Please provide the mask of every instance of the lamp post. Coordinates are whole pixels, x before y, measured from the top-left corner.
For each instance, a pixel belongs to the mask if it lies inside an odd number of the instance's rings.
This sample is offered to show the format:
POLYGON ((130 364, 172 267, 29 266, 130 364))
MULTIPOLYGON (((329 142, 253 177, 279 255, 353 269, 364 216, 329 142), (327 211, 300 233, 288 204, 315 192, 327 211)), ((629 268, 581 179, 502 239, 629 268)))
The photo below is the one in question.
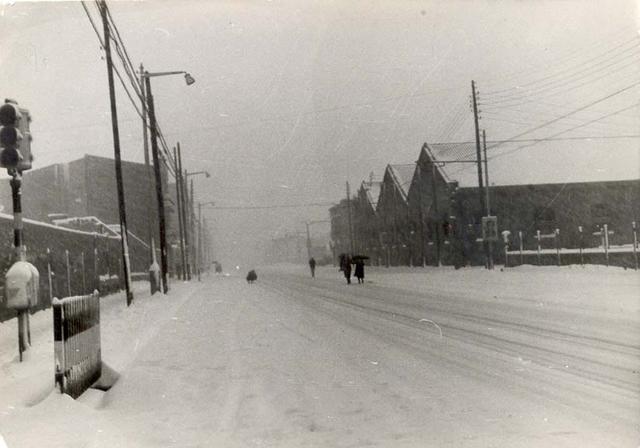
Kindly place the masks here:
MULTIPOLYGON (((196 224, 194 205, 194 188, 193 179, 191 179, 191 192, 190 197, 186 188, 186 184, 189 176, 193 176, 203 174, 208 178, 212 177, 209 172, 205 170, 200 171, 188 172, 185 169, 184 174, 184 189, 187 193, 188 200, 184 204, 189 212, 184 214, 184 229, 187 263, 191 257, 194 267, 198 272, 198 279, 200 282, 200 268, 201 262, 199 248, 201 235, 199 227, 200 225, 200 216, 196 224), (189 250, 188 243, 191 240, 192 250, 189 250), (191 238, 187 238, 187 233, 191 231, 191 238), (196 231, 197 233, 197 243, 196 240, 196 231), (198 229, 195 228, 197 224, 198 229)), ((191 271, 189 263, 187 272, 189 280, 191 279, 191 271)))
POLYGON ((306 234, 307 242, 306 240, 307 252, 307 256, 308 260, 311 259, 311 240, 310 225, 315 224, 325 223, 329 223, 332 221, 328 220, 317 220, 313 221, 308 221, 304 222, 306 227, 306 234))
MULTIPOLYGON (((201 275, 203 255, 202 232, 202 207, 208 205, 216 206, 214 201, 209 201, 204 203, 198 202, 198 233, 197 256, 197 267, 198 281, 201 281, 201 275)), ((210 177, 209 173, 205 172, 208 178, 210 177)), ((194 174, 200 174, 198 173, 191 173, 194 174)))
POLYGON ((148 109, 150 132, 151 130, 151 144, 156 191, 156 195, 158 210, 161 259, 161 275, 164 294, 168 292, 167 276, 168 266, 167 256, 166 233, 165 215, 162 185, 162 180, 160 168, 158 145, 157 126, 152 92, 151 89, 150 78, 154 77, 181 74, 185 74, 185 81, 188 86, 195 82, 194 78, 188 73, 184 71, 176 71, 151 73, 145 70, 141 75, 145 82, 146 100, 148 109))

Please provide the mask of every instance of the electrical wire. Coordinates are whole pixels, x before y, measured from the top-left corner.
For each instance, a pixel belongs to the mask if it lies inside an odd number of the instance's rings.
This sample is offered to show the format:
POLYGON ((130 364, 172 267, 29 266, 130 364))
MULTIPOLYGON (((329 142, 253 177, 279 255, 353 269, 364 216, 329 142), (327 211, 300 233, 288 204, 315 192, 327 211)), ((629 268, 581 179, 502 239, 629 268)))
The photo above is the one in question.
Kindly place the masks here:
POLYGON ((550 125, 564 118, 571 116, 594 105, 602 102, 639 85, 640 85, 640 80, 614 92, 589 103, 553 119, 522 132, 508 139, 502 140, 486 149, 490 149, 511 141, 525 135, 550 125))
MULTIPOLYGON (((572 49, 569 54, 559 55, 545 62, 537 63, 533 66, 503 74, 494 74, 493 80, 488 80, 482 83, 488 85, 503 85, 505 81, 509 81, 517 78, 524 73, 526 78, 543 72, 545 77, 548 73, 548 67, 553 65, 562 66, 569 64, 573 64, 573 60, 579 60, 586 52, 589 58, 595 50, 600 52, 599 48, 606 48, 606 51, 602 51, 602 54, 607 54, 624 45, 637 39, 637 30, 630 28, 620 30, 594 42, 577 49, 572 49), (618 38, 625 38, 621 43, 618 38), (634 37, 629 39, 629 35, 634 37)), ((504 88, 500 88, 489 91, 488 93, 509 90, 504 88)), ((569 66, 574 68, 591 60, 589 60, 569 66)), ((516 82, 516 84, 521 84, 521 82, 516 82)))
POLYGON ((323 207, 332 206, 336 205, 332 202, 321 202, 319 203, 313 203, 291 204, 266 205, 258 206, 212 206, 207 208, 203 208, 203 210, 211 209, 226 210, 246 210, 269 209, 294 208, 315 207, 323 207))
MULTIPOLYGON (((129 79, 137 95, 146 110, 147 106, 141 94, 140 85, 135 76, 133 76, 130 70, 133 66, 129 58, 125 47, 122 41, 105 2, 104 5, 108 18, 113 22, 107 24, 111 31, 112 29, 120 41, 119 43, 115 38, 110 39, 115 43, 116 52, 129 79)), ((113 68, 126 94, 139 117, 143 117, 142 113, 133 98, 120 72, 114 64, 113 68)), ((103 50, 105 47, 104 42, 84 1, 80 1, 103 50)), ((167 159, 171 160, 171 157, 161 157, 164 164, 170 174, 176 177, 176 169, 171 164, 167 162, 167 159)), ((165 141, 160 128, 156 120, 156 129, 160 138, 165 155, 169 154, 168 148, 165 141)), ((96 0, 96 7, 99 11, 100 6, 96 0)), ((144 123, 150 129, 150 124, 144 123)))
MULTIPOLYGON (((536 90, 542 87, 551 85, 555 82, 572 77, 590 70, 599 65, 623 55, 630 50, 637 50, 640 46, 640 41, 637 36, 610 50, 573 67, 561 70, 557 73, 540 78, 529 82, 521 83, 516 86, 505 89, 484 92, 491 96, 503 97, 507 96, 502 93, 522 90, 529 86, 533 86, 542 82, 542 85, 536 87, 532 90, 536 90), (572 69, 585 65, 604 56, 606 58, 582 70, 579 70, 573 73, 569 73, 568 76, 562 75, 559 80, 548 81, 555 78, 559 75, 572 69), (629 48, 625 48, 619 54, 614 51, 630 43, 634 43, 629 48)), ((615 61, 614 64, 621 61, 615 61)), ((612 64, 605 67, 604 68, 608 67, 612 64)))

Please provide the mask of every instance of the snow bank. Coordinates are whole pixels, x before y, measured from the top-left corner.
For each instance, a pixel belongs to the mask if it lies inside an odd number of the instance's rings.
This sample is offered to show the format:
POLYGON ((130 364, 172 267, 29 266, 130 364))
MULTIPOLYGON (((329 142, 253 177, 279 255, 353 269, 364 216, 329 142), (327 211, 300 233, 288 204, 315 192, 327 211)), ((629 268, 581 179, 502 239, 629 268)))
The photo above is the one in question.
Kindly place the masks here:
MULTIPOLYGON (((19 363, 17 345, 17 325, 14 319, 0 324, 0 440, 4 439, 8 448, 45 446, 52 447, 87 446, 104 425, 95 409, 101 406, 103 392, 91 391, 75 401, 66 395, 61 395, 54 390, 53 328, 51 308, 31 315, 31 335, 32 345, 25 353, 24 361, 19 363)), ((175 310, 189 298, 196 285, 187 283, 173 283, 168 295, 156 294, 150 297, 148 282, 136 282, 134 286, 134 301, 128 309, 123 292, 101 298, 101 332, 103 361, 118 372, 124 372, 135 358, 137 350, 145 345, 160 328, 159 322, 169 321, 175 310)))

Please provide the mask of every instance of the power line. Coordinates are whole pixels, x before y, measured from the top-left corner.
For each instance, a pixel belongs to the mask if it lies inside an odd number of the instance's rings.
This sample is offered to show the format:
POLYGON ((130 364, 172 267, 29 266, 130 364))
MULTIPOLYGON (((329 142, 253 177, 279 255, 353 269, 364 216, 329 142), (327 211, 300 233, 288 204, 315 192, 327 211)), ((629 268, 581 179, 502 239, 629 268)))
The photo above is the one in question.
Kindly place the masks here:
MULTIPOLYGON (((570 87, 559 92, 548 93, 544 94, 546 92, 550 92, 567 83, 562 83, 556 86, 539 89, 535 89, 527 92, 523 92, 523 96, 514 96, 510 98, 499 99, 487 102, 481 102, 481 105, 503 105, 506 103, 514 106, 526 104, 530 103, 533 100, 527 100, 526 98, 536 95, 536 98, 544 97, 555 96, 561 93, 567 93, 603 79, 606 78, 612 74, 619 75, 623 69, 630 67, 637 67, 638 60, 634 59, 622 67, 620 67, 615 71, 608 72, 598 77, 570 87), (514 100, 517 103, 513 104, 514 100)), ((624 78, 631 77, 637 77, 637 73, 630 73, 624 78)), ((574 82, 584 78, 584 76, 568 83, 574 82)), ((588 75, 590 76, 597 72, 595 72, 588 75)))
MULTIPOLYGON (((501 157, 508 154, 515 152, 526 147, 529 147, 541 142, 547 141, 565 133, 575 130, 588 125, 594 122, 608 117, 631 109, 640 106, 640 102, 633 105, 623 108, 601 117, 579 125, 573 127, 562 131, 545 138, 534 140, 530 143, 526 145, 522 145, 518 147, 495 156, 493 158, 501 157)), ((635 136, 636 139, 639 136, 635 136)))
MULTIPOLYGON (((625 135, 595 136, 581 136, 571 137, 528 139, 518 139, 510 140, 511 143, 529 142, 550 141, 584 140, 617 139, 625 139, 640 138, 640 134, 627 134, 625 135)), ((476 144, 472 141, 463 141, 459 142, 443 142, 429 143, 429 146, 446 145, 459 145, 476 144)), ((501 142, 501 140, 487 140, 486 143, 496 143, 501 142)), ((640 103, 631 106, 636 108, 640 103)))
MULTIPOLYGON (((606 53, 610 52, 636 39, 637 39, 637 32, 634 28, 630 28, 611 33, 606 38, 596 41, 577 49, 571 49, 570 54, 559 55, 544 62, 522 69, 510 72, 505 74, 494 76, 498 80, 482 82, 486 85, 496 85, 501 84, 505 81, 512 80, 525 73, 525 77, 539 73, 547 73, 549 65, 556 64, 559 66, 569 64, 573 61, 579 59, 583 54, 587 53, 588 55, 593 53, 594 49, 603 48, 607 48, 606 53), (634 38, 619 42, 619 37, 628 37, 630 34, 634 38)), ((581 65, 578 62, 577 66, 581 65)), ((497 89, 492 92, 497 92, 497 89)))
POLYGON ((574 110, 542 124, 529 129, 514 136, 508 139, 502 140, 486 149, 490 149, 511 141, 529 133, 547 126, 569 116, 573 115, 594 105, 604 101, 628 90, 638 85, 640 85, 640 81, 638 81, 614 92, 589 103, 574 110))
MULTIPOLYGON (((119 42, 112 38, 111 40, 115 43, 116 51, 122 63, 124 69, 139 99, 142 100, 139 83, 135 77, 131 74, 130 69, 132 65, 123 42, 119 42), (122 52, 119 47, 123 48, 122 52)), ((171 160, 171 157, 168 157, 168 149, 158 123, 156 121, 156 128, 161 138, 162 146, 166 156, 161 158, 169 173, 176 177, 176 169, 168 163, 167 159, 171 160)), ((113 68, 116 73, 125 92, 139 117, 142 118, 142 114, 126 85, 124 79, 115 65, 113 68)), ((84 10, 100 43, 102 48, 104 48, 104 42, 84 1, 80 1, 84 10)), ((105 7, 110 21, 113 21, 105 2, 105 7)), ((115 34, 120 38, 116 27, 115 34)), ((116 25, 112 22, 113 28, 108 24, 112 30, 116 25)), ((143 100, 143 107, 148 107, 143 100)), ((148 124, 144 123, 149 129, 150 127, 148 124)), ((96 3, 96 8, 100 7, 96 3)))
MULTIPOLYGON (((557 138, 558 136, 586 126, 594 122, 626 111, 639 106, 640 102, 634 104, 605 115, 585 123, 573 127, 540 139, 533 139, 511 140, 508 142, 530 142, 529 144, 520 146, 489 158, 491 160, 510 154, 527 147, 533 146, 542 142, 558 140, 584 140, 589 139, 593 140, 598 139, 634 138, 640 138, 640 134, 620 135, 616 136, 586 137, 577 137, 557 138)), ((453 172, 453 174, 463 171, 466 167, 453 172)), ((498 145, 494 145, 489 148, 493 148, 498 145)), ((499 144, 505 141, 499 141, 499 144)))
POLYGON ((323 207, 337 205, 332 202, 323 202, 321 203, 313 203, 291 204, 264 205, 262 206, 216 206, 208 207, 208 209, 239 210, 271 209, 292 208, 317 207, 323 207))
MULTIPOLYGON (((630 47, 622 50, 621 55, 628 51, 637 49, 640 45, 638 38, 634 36, 635 37, 611 49, 577 65, 561 70, 557 73, 540 78, 533 81, 523 83, 511 88, 485 92, 490 95, 496 95, 499 97, 503 97, 502 93, 514 91, 517 91, 525 87, 534 85, 544 81, 547 81, 556 77, 560 74, 567 72, 573 68, 577 68, 596 60, 604 56, 608 56, 607 58, 582 70, 572 73, 567 76, 561 76, 560 79, 566 78, 570 78, 574 76, 585 72, 603 63, 615 58, 620 55, 615 53, 616 50, 630 43, 634 44, 630 47)), ((543 85, 535 88, 535 89, 558 82, 558 80, 548 82, 541 84, 543 85)))

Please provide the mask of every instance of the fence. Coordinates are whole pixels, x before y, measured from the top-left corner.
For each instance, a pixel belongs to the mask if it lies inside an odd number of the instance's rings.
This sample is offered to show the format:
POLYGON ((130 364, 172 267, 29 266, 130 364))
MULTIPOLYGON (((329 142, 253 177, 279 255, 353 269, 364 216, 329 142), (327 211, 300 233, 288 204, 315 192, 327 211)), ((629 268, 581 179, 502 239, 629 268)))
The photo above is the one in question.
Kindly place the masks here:
POLYGON ((52 303, 53 313, 55 373, 55 384, 61 393, 66 393, 75 399, 100 378, 102 369, 101 356, 100 329, 100 301, 98 292, 94 290, 93 294, 65 298, 61 300, 54 299, 52 303))
POLYGON ((521 231, 516 234, 513 243, 518 249, 509 251, 509 241, 504 246, 505 265, 514 266, 523 264, 546 265, 597 264, 611 265, 639 269, 639 253, 637 229, 635 220, 632 224, 633 241, 629 244, 610 244, 610 236, 615 235, 615 231, 611 230, 605 223, 598 231, 590 233, 584 232, 583 228, 579 225, 580 244, 578 248, 562 248, 561 232, 558 228, 550 234, 542 234, 538 230, 533 237, 535 244, 535 249, 526 248, 531 245, 526 244, 526 235, 521 231), (601 244, 596 247, 585 247, 583 235, 597 237, 601 244), (552 248, 543 247, 543 241, 551 242, 552 248))
MULTIPOLYGON (((122 281, 121 251, 119 238, 115 237, 65 228, 30 220, 24 220, 25 235, 24 240, 27 250, 27 260, 36 266, 40 274, 40 299, 37 307, 30 309, 31 313, 48 308, 53 296, 62 297, 87 294, 97 288, 101 294, 114 292, 124 287, 122 281)), ((0 214, 0 322, 13 318, 16 314, 14 310, 6 308, 3 298, 4 274, 16 260, 13 247, 13 219, 11 215, 0 214)), ((133 266, 142 272, 148 270, 148 253, 141 247, 136 247, 133 266)))

